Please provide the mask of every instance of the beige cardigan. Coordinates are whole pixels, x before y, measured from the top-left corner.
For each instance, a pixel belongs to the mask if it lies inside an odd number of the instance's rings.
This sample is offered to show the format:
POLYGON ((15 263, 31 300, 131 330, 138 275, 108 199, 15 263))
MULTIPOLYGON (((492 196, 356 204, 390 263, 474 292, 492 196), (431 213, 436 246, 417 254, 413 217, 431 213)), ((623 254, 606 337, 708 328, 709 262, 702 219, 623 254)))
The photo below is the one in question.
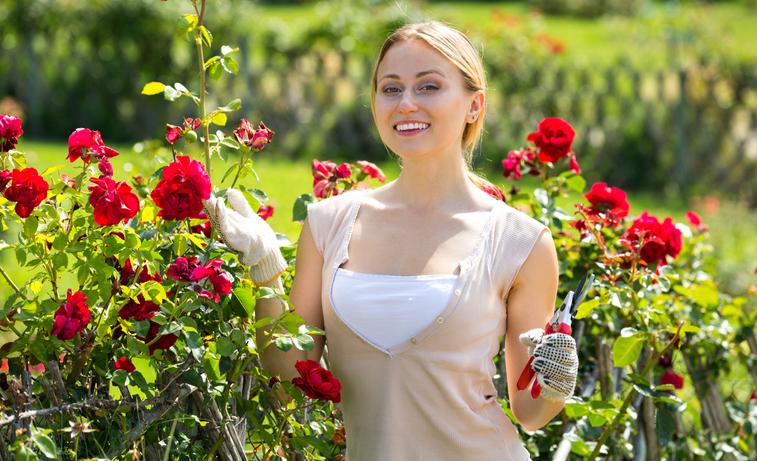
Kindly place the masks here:
POLYGON ((505 334, 506 307, 504 301, 515 276, 546 226, 501 202, 496 203, 472 253, 459 263, 459 275, 452 297, 439 317, 409 341, 387 350, 380 349, 361 337, 344 323, 332 307, 331 291, 336 269, 348 259, 347 248, 364 191, 354 191, 315 203, 308 206, 308 221, 317 247, 323 256, 322 304, 330 369, 342 383, 342 409, 347 437, 347 461, 392 460, 521 461, 530 459, 512 424, 499 406, 492 377, 496 373, 492 359, 498 352, 499 338, 505 334), (504 294, 496 289, 504 283, 504 294))

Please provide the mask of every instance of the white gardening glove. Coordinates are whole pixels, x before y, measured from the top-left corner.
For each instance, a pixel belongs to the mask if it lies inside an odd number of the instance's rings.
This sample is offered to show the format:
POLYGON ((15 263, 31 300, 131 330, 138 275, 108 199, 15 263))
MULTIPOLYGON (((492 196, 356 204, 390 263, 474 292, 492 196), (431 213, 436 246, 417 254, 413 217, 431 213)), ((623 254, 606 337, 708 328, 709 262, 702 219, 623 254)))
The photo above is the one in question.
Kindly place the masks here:
POLYGON ((565 401, 573 395, 575 387, 578 369, 578 359, 575 340, 569 335, 562 333, 544 334, 544 329, 539 328, 528 331, 520 335, 519 341, 528 347, 529 355, 535 356, 532 365, 536 374, 536 378, 542 388, 541 396, 552 401, 565 401))
POLYGON ((240 191, 233 189, 228 189, 227 196, 231 209, 227 208, 223 199, 212 195, 204 203, 205 210, 212 224, 229 248, 239 253, 239 260, 250 267, 250 277, 257 284, 263 284, 272 281, 286 269, 287 264, 280 251, 276 235, 272 228, 260 217, 253 211, 240 191))

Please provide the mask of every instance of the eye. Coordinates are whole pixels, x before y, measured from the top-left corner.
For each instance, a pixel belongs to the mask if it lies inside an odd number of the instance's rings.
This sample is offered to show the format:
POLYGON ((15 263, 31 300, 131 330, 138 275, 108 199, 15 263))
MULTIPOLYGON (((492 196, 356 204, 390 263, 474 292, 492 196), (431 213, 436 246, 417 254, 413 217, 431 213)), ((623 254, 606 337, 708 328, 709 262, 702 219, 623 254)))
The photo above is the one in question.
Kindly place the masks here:
POLYGON ((423 84, 419 89, 420 91, 427 92, 438 90, 439 88, 436 84, 430 83, 426 83, 428 84, 423 84))
POLYGON ((393 94, 399 92, 400 90, 398 87, 394 86, 387 86, 382 89, 382 93, 387 94, 393 94))

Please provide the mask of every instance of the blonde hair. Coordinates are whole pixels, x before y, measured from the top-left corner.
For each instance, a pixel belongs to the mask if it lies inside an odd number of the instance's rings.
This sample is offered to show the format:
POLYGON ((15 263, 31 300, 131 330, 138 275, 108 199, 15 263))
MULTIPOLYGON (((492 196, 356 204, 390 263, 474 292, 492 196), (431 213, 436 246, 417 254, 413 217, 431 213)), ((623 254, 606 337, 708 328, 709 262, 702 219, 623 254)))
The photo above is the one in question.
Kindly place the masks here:
MULTIPOLYGON (((377 74, 379 65, 391 47, 396 44, 417 39, 422 40, 445 57, 460 70, 466 89, 471 92, 486 91, 486 77, 481 57, 473 44, 462 32, 448 25, 438 21, 431 21, 404 25, 389 35, 383 44, 374 65, 371 83, 371 110, 375 118, 375 102, 377 90, 377 74)), ((485 107, 482 107, 476 119, 471 123, 466 123, 462 138, 462 147, 469 178, 480 188, 489 187, 496 187, 488 181, 472 172, 471 168, 473 151, 480 142, 483 130, 485 118, 485 107)))

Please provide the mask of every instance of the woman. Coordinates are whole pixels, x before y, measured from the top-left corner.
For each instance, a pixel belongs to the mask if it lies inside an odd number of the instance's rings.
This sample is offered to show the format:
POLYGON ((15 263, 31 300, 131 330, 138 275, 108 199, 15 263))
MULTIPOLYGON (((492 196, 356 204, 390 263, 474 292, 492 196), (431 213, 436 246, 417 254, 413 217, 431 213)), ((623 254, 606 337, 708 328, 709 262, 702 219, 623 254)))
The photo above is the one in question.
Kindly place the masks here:
MULTIPOLYGON (((439 22, 406 25, 390 35, 381 50, 372 77, 372 112, 383 143, 401 159, 402 169, 398 179, 377 189, 349 192, 311 205, 299 239, 295 277, 289 301, 306 322, 325 329, 326 337, 316 337, 316 346, 311 352, 264 350, 263 365, 284 380, 295 376, 294 361, 304 358, 319 360, 327 340, 330 368, 342 384, 342 407, 347 435, 347 459, 351 461, 380 460, 530 460, 514 428, 498 404, 492 379, 499 338, 504 335, 510 408, 523 428, 532 432, 552 420, 573 392, 577 367, 575 344, 569 335, 549 335, 561 341, 542 340, 541 329, 552 313, 557 289, 558 270, 554 244, 546 227, 479 189, 482 180, 471 173, 467 163, 484 127, 485 75, 476 49, 463 34, 439 22), (527 391, 516 391, 516 380, 533 353, 543 394, 535 400, 527 391)), ((279 275, 286 267, 272 230, 252 211, 238 191, 228 191, 232 211, 214 197, 207 204, 208 211, 228 245, 240 253, 255 282, 282 289, 279 275)), ((256 308, 258 316, 278 316, 283 306, 275 299, 260 299, 256 308)))

